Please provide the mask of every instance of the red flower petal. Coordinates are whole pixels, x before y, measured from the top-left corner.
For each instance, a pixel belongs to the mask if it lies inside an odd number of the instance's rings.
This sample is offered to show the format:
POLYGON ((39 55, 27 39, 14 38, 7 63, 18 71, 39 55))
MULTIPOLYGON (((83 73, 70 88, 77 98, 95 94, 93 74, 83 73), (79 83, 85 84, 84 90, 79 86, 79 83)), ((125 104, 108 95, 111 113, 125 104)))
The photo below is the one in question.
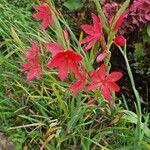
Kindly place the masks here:
POLYGON ((118 92, 120 91, 120 88, 116 83, 112 82, 107 82, 107 86, 113 91, 118 92))
POLYGON ((68 61, 69 70, 70 69, 74 72, 75 76, 77 74, 79 74, 79 70, 77 62, 74 61, 70 59, 68 61))
POLYGON ((58 43, 46 43, 45 46, 52 54, 53 56, 62 51, 63 51, 63 50, 62 46, 58 43))
POLYGON ((41 66, 38 65, 36 68, 33 68, 29 70, 27 77, 27 81, 30 81, 34 79, 35 78, 39 79, 42 73, 42 69, 41 66))
POLYGON ((84 84, 83 82, 79 81, 76 82, 72 85, 71 85, 69 89, 73 92, 74 96, 76 94, 83 88, 84 84))
POLYGON ((68 69, 68 65, 66 61, 65 61, 59 66, 58 71, 58 75, 61 81, 62 80, 64 80, 67 76, 69 67, 68 69))
POLYGON ((54 56, 52 59, 50 59, 47 65, 50 69, 51 68, 59 67, 60 64, 65 61, 63 52, 59 52, 61 53, 58 53, 55 55, 54 56))
POLYGON ((78 81, 73 84, 69 89, 74 93, 72 94, 76 94, 83 88, 86 81, 86 72, 83 64, 81 64, 81 69, 83 70, 78 71, 80 72, 75 73, 76 78, 77 76, 78 81))
POLYGON ((120 72, 113 72, 107 77, 107 81, 109 81, 113 82, 119 80, 122 76, 123 74, 120 72))
POLYGON ((24 68, 21 70, 21 73, 23 73, 27 71, 31 68, 31 64, 22 64, 20 65, 24 68))
POLYGON ((101 89, 101 93, 104 97, 105 99, 109 101, 110 104, 112 104, 112 99, 110 91, 108 87, 106 86, 102 86, 101 89))
POLYGON ((69 57, 70 58, 75 61, 78 62, 78 61, 82 61, 82 56, 81 55, 70 50, 66 51, 66 53, 69 57))
POLYGON ((34 14, 33 15, 32 17, 36 19, 43 19, 44 14, 42 13, 44 12, 38 12, 34 14))
POLYGON ((84 32, 90 35, 94 35, 95 33, 93 29, 93 26, 92 25, 84 24, 86 25, 81 25, 82 30, 86 31, 84 32))
POLYGON ((96 43, 97 41, 96 37, 95 39, 91 40, 85 48, 85 50, 90 50, 88 49, 92 48, 92 45, 93 47, 96 43))
POLYGON ((34 78, 38 78, 36 79, 40 78, 40 77, 42 73, 42 68, 39 63, 37 58, 36 58, 32 60, 31 60, 29 64, 23 64, 22 66, 23 68, 21 72, 24 73, 22 72, 27 72, 28 70, 27 81, 30 81, 34 79, 34 78))
POLYGON ((81 40, 80 43, 81 44, 83 44, 89 42, 95 38, 92 36, 87 36, 87 37, 81 40))
POLYGON ((34 6, 33 7, 33 8, 39 11, 44 12, 48 10, 48 8, 46 6, 42 5, 36 5, 34 6))
POLYGON ((98 30, 99 32, 98 28, 99 30, 99 23, 100 21, 98 16, 96 16, 93 12, 92 14, 93 24, 94 28, 98 30))
POLYGON ((93 24, 95 31, 96 32, 97 31, 101 36, 102 34, 103 24, 102 20, 100 16, 96 16, 93 12, 92 14, 93 24))
POLYGON ((96 83, 99 82, 100 82, 100 80, 97 72, 95 71, 90 71, 89 74, 91 80, 96 83))
POLYGON ((28 50, 25 51, 26 55, 27 53, 26 59, 30 61, 35 58, 36 58, 40 49, 39 45, 35 42, 32 42, 32 49, 28 50))
POLYGON ((49 19, 47 18, 43 18, 43 20, 41 24, 41 29, 44 30, 48 27, 49 23, 49 19))
POLYGON ((104 64, 102 64, 97 71, 99 78, 99 80, 100 78, 102 82, 105 78, 106 76, 106 68, 104 64))
POLYGON ((36 42, 32 42, 32 47, 33 51, 39 51, 39 46, 36 42))
POLYGON ((100 83, 92 83, 88 85, 87 85, 86 89, 87 91, 94 90, 98 89, 101 85, 100 83))

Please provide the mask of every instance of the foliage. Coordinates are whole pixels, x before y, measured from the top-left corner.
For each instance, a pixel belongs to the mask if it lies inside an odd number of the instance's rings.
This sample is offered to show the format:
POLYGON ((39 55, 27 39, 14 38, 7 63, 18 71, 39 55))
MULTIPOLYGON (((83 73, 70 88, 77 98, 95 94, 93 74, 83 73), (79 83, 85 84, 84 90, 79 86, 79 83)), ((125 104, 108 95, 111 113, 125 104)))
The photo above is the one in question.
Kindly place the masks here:
MULTIPOLYGON (((120 34, 126 34, 135 30, 139 27, 142 27, 146 25, 150 22, 150 16, 149 18, 150 10, 150 4, 149 0, 133 0, 131 4, 129 6, 126 11, 126 15, 123 23, 119 31, 120 34)), ((119 9, 122 5, 121 3, 111 2, 104 4, 103 10, 109 21, 110 23, 114 15, 119 9)))
POLYGON ((143 39, 141 39, 138 43, 134 43, 134 51, 132 54, 130 51, 129 56, 131 62, 131 66, 133 66, 133 69, 134 67, 136 73, 139 74, 147 76, 149 75, 150 66, 149 63, 149 48, 148 50, 150 38, 147 32, 148 28, 147 30, 148 26, 146 26, 142 33, 143 39))
MULTIPOLYGON (((5 133, 16 143, 16 149, 46 149, 50 150, 61 149, 67 150, 72 149, 81 149, 85 150, 96 149, 101 149, 105 150, 112 149, 132 149, 133 143, 136 142, 134 136, 138 131, 134 129, 137 124, 139 115, 123 108, 123 103, 117 98, 115 98, 116 102, 115 107, 111 107, 102 97, 99 92, 88 94, 84 92, 80 93, 75 96, 70 96, 70 92, 68 90, 69 86, 75 78, 71 73, 67 82, 61 82, 57 77, 57 72, 53 70, 47 70, 44 64, 49 59, 43 43, 54 41, 58 38, 61 42, 63 37, 59 37, 61 32, 59 27, 57 31, 51 30, 48 29, 48 32, 40 30, 40 25, 34 20, 33 22, 31 11, 27 11, 25 7, 21 9, 4 0, 0 7, 3 11, 0 12, 0 27, 1 40, 0 45, 2 49, 0 56, 0 90, 0 114, 1 126, 0 131, 5 133), (29 83, 25 80, 23 75, 19 72, 21 71, 20 64, 24 63, 24 49, 30 49, 29 46, 31 41, 37 41, 42 49, 40 57, 43 58, 41 62, 44 68, 43 76, 39 80, 35 80, 29 83), (87 105, 88 100, 94 95, 99 97, 95 105, 87 105)), ((86 62, 90 69, 95 57, 92 52, 86 54, 78 44, 78 40, 72 32, 62 15, 61 17, 61 25, 66 26, 70 36, 71 45, 77 52, 81 52, 86 58, 91 60, 86 62)), ((148 126, 148 115, 144 115, 143 122, 140 122, 141 127, 140 144, 141 149, 145 150, 149 148, 150 138, 148 126)), ((33 1, 29 1, 30 8, 33 1)), ((92 50, 96 49, 96 45, 92 50)), ((55 22, 58 25, 57 19, 55 22)), ((82 40, 82 33, 80 37, 82 40)))
POLYGON ((83 6, 83 2, 82 4, 81 0, 71 1, 73 0, 69 0, 65 1, 63 5, 67 8, 71 10, 81 9, 83 6))

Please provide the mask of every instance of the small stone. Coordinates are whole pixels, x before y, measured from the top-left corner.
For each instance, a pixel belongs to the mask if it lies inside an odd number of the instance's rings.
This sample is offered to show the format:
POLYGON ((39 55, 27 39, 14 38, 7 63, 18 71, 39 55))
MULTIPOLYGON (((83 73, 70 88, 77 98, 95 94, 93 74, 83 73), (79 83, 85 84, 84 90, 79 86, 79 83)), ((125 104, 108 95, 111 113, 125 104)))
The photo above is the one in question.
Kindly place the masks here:
POLYGON ((7 136, 4 135, 6 134, 0 133, 0 150, 15 150, 15 144, 13 142, 9 140, 7 136))

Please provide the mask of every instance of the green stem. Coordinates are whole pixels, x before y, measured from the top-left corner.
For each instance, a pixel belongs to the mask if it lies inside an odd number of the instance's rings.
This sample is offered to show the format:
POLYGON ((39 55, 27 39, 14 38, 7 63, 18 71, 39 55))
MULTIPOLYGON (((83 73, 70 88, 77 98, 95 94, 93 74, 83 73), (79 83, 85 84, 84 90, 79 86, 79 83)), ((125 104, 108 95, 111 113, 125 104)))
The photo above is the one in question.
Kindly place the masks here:
POLYGON ((112 44, 112 40, 111 42, 107 44, 107 57, 105 61, 106 67, 109 68, 108 71, 109 73, 110 68, 109 64, 111 63, 109 63, 111 58, 111 53, 110 48, 112 44))
POLYGON ((124 52, 120 46, 119 49, 124 57, 128 73, 129 77, 131 82, 132 88, 133 89, 136 100, 137 106, 137 111, 136 109, 137 113, 137 117, 138 117, 136 129, 135 135, 134 150, 138 150, 139 149, 139 145, 141 138, 141 121, 142 117, 141 106, 140 97, 138 92, 135 86, 135 84, 133 76, 129 63, 126 52, 126 45, 125 43, 124 52))

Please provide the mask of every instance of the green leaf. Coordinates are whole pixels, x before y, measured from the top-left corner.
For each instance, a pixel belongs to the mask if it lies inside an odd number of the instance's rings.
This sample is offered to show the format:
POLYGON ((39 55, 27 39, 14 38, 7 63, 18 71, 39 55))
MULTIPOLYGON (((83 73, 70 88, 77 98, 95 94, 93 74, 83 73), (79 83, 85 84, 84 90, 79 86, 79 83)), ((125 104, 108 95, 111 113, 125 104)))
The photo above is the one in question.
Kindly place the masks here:
MULTIPOLYGON (((125 120, 130 123, 137 124, 137 118, 138 120, 137 114, 134 113, 134 112, 126 110, 124 110, 124 117, 123 115, 122 119, 126 119, 125 120)), ((150 129, 146 126, 144 126, 144 123, 141 123, 141 128, 143 131, 146 137, 150 138, 150 129)))
POLYGON ((147 33, 150 38, 150 22, 147 27, 147 33))
POLYGON ((137 60, 138 59, 146 54, 144 52, 144 47, 142 43, 137 43, 133 45, 135 46, 134 56, 137 60))
POLYGON ((82 120, 83 122, 83 119, 82 119, 85 112, 86 112, 87 108, 86 106, 85 108, 81 109, 83 108, 79 108, 75 109, 74 113, 70 120, 68 121, 67 128, 67 132, 70 133, 76 126, 77 128, 78 123, 79 125, 82 120))
POLYGON ((66 3, 65 1, 63 5, 67 8, 71 10, 74 10, 79 9, 83 7, 83 2, 82 4, 81 0, 67 0, 66 3))

